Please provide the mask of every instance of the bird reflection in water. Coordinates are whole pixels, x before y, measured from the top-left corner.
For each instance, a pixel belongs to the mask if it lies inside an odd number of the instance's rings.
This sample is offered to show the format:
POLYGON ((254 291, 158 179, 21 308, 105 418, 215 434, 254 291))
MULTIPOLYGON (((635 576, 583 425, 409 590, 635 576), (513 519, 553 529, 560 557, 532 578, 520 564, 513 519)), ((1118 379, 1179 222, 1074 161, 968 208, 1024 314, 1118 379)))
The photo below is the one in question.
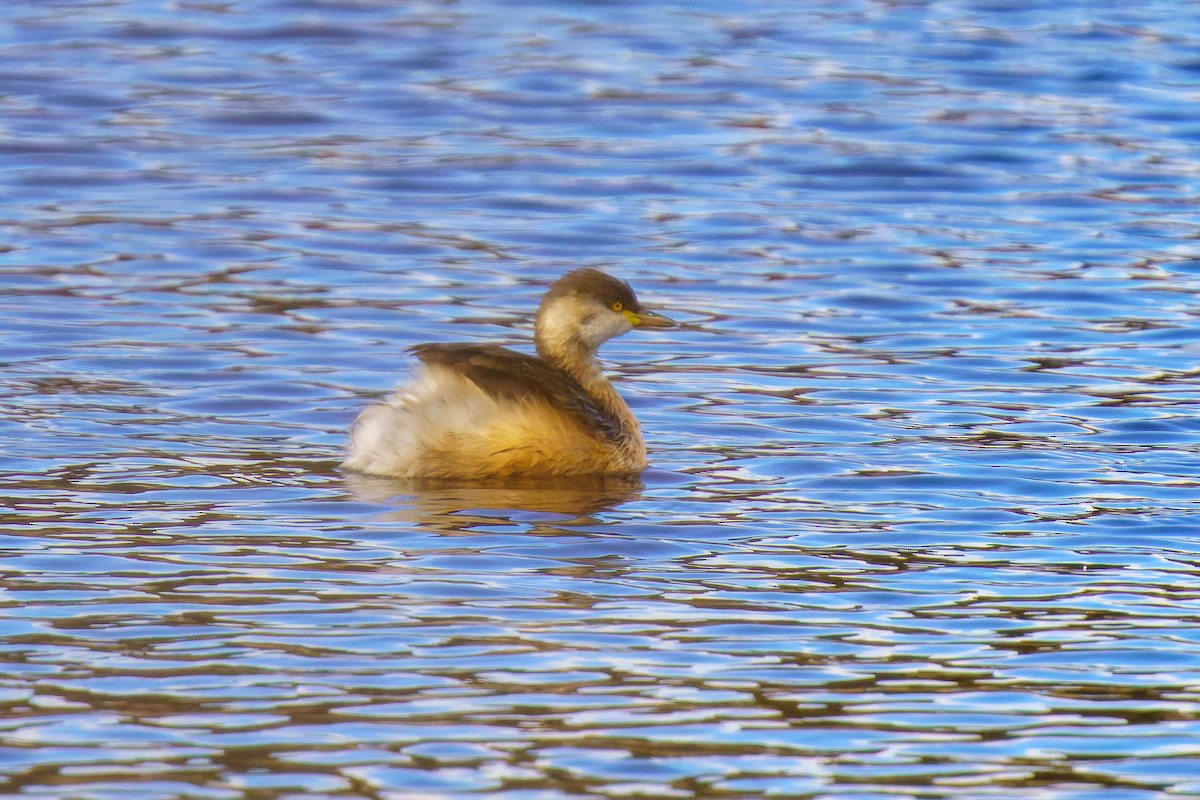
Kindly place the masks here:
POLYGON ((590 521, 596 515, 641 498, 644 486, 640 476, 577 476, 569 478, 522 478, 484 485, 467 485, 437 481, 401 480, 347 472, 346 484, 356 499, 365 502, 391 505, 395 509, 385 513, 386 519, 447 533, 466 532, 475 524, 494 524, 498 521, 552 522, 558 524, 590 521))

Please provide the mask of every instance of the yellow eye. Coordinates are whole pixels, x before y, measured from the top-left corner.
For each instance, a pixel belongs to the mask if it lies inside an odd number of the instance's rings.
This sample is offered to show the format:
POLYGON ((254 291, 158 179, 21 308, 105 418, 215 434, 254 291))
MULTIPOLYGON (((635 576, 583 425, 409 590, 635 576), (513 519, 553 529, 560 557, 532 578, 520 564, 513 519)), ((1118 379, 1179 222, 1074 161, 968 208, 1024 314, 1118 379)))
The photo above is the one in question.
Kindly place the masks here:
POLYGON ((611 307, 613 311, 618 312, 622 312, 624 307, 622 302, 618 301, 613 303, 611 307))

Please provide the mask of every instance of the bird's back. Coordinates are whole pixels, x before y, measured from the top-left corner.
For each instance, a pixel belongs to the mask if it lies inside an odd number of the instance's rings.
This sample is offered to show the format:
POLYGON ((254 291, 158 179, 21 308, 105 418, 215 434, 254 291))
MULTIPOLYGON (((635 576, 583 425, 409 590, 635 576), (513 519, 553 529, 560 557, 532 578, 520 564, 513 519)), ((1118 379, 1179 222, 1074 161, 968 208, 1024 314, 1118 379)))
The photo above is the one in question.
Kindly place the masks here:
POLYGON ((639 432, 625 430, 620 420, 596 403, 570 374, 542 360, 498 346, 466 344, 427 344, 411 348, 422 363, 412 382, 383 402, 362 411, 352 430, 349 454, 343 466, 356 471, 405 478, 460 480, 543 475, 630 474, 645 468, 645 455, 639 432))

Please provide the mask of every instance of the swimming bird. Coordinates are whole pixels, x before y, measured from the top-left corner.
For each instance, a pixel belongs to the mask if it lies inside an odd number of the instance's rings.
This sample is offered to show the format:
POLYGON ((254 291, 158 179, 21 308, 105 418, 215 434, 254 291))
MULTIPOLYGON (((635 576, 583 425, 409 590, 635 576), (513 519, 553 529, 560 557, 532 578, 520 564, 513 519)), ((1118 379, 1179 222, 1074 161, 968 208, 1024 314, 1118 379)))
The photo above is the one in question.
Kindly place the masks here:
POLYGON ((519 477, 603 475, 634 475, 646 467, 646 451, 638 420, 604 374, 595 354, 605 341, 635 329, 677 328, 677 322, 643 307, 629 284, 598 270, 587 268, 571 271, 554 283, 543 297, 535 321, 536 357, 498 346, 466 343, 417 345, 408 349, 421 362, 412 381, 382 403, 365 408, 353 425, 344 467, 353 471, 397 478, 466 481, 519 477))

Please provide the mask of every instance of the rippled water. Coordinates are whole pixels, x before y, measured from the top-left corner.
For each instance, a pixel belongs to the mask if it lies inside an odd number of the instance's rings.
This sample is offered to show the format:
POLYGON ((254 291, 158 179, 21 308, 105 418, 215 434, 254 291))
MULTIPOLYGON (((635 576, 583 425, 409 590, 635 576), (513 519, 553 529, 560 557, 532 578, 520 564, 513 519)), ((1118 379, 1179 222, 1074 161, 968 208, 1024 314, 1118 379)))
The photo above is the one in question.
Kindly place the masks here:
POLYGON ((0 544, 0 793, 45 798, 715 798, 1135 800, 1200 794, 1200 413, 1200 219, 1200 11, 1193 3, 973 2, 654 3, 9 1, 0 12, 0 477, 6 509, 0 544), (606 267, 692 329, 631 335, 606 346, 607 361, 646 429, 653 463, 640 485, 426 490, 342 474, 336 469, 349 420, 403 375, 408 344, 472 339, 528 347, 530 314, 547 282, 575 264, 606 267))

